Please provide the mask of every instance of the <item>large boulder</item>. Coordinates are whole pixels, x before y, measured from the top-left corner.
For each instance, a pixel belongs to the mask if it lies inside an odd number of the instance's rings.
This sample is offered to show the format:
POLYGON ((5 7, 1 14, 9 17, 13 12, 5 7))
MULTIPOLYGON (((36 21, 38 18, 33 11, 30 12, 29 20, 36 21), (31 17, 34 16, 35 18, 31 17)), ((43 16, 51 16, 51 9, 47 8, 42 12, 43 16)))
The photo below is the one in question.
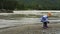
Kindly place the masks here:
POLYGON ((12 10, 0 9, 0 13, 13 13, 13 10, 12 10))
POLYGON ((13 10, 7 10, 7 13, 13 13, 13 10))

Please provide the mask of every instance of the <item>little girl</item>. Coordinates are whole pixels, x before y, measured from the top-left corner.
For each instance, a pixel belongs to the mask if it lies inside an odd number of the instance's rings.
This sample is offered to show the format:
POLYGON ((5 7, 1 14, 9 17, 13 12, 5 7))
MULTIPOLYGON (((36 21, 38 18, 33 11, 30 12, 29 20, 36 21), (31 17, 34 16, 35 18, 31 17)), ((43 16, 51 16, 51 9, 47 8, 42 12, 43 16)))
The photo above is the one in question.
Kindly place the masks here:
POLYGON ((43 17, 42 15, 41 22, 43 22, 43 28, 48 28, 47 23, 49 23, 48 18, 47 14, 46 16, 45 14, 43 17))

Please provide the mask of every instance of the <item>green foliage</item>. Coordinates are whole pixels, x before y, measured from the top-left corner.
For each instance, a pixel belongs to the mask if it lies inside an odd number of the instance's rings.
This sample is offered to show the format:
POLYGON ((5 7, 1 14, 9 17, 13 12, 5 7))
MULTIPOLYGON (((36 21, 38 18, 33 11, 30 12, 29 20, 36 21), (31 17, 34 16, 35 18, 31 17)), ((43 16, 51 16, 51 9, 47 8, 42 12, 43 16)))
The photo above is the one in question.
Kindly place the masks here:
MULTIPOLYGON (((59 10, 60 8, 60 0, 19 0, 19 4, 21 2, 20 6, 22 3, 24 7, 24 8, 21 6, 19 7, 22 7, 23 9, 34 9, 41 10, 39 9, 46 10, 44 9, 49 10, 59 10)), ((20 9, 21 9, 22 8, 20 8, 20 9)))
POLYGON ((16 7, 17 1, 15 0, 1 0, 3 1, 0 0, 0 9, 4 9, 9 10, 7 9, 12 10, 14 10, 16 7))
POLYGON ((11 10, 15 10, 13 9, 20 10, 34 10, 32 9, 36 10, 34 9, 39 10, 46 10, 44 9, 49 10, 60 10, 60 0, 0 0, 0 9, 4 9, 9 10, 7 9, 11 10))

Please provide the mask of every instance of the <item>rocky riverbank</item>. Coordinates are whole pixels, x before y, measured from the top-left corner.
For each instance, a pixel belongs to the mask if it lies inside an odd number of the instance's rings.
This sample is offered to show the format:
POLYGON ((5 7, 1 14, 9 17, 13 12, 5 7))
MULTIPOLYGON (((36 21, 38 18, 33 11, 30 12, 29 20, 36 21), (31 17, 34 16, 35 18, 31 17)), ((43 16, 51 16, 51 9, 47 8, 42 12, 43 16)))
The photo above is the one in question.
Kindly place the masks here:
POLYGON ((23 25, 19 25, 16 27, 7 28, 3 29, 0 29, 0 34, 60 34, 60 23, 54 24, 48 24, 49 28, 45 29, 42 28, 42 24, 36 23, 38 24, 29 24, 23 25))

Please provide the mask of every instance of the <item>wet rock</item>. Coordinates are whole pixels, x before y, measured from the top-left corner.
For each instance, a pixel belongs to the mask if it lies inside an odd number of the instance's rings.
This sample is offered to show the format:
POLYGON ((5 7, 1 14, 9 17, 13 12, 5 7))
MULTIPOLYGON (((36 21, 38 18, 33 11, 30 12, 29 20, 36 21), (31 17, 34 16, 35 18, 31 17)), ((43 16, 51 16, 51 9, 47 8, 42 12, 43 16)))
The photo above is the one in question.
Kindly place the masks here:
POLYGON ((0 9, 0 13, 13 13, 13 10, 12 10, 0 9))

